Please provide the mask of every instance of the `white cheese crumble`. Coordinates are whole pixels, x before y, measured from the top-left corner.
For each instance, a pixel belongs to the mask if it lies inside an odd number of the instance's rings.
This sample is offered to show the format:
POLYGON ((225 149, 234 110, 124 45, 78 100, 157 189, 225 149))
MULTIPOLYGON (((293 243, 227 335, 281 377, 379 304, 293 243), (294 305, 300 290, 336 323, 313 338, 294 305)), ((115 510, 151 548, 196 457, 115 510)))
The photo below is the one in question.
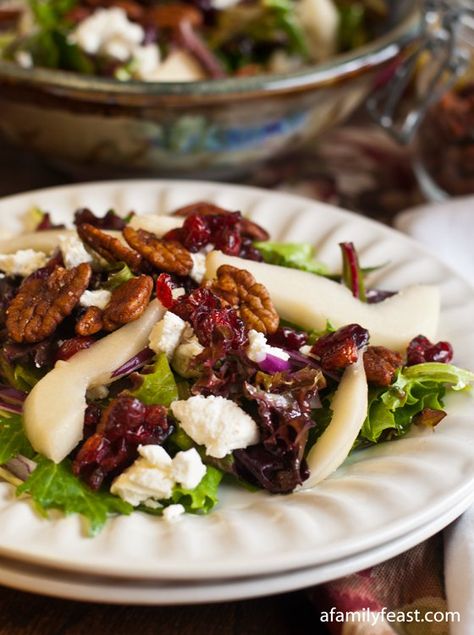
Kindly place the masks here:
POLYGON ((29 275, 46 264, 48 260, 48 257, 45 253, 31 249, 27 249, 25 250, 20 250, 13 254, 0 255, 0 270, 4 272, 7 275, 16 275, 24 277, 29 275))
POLYGON ((149 73, 151 67, 159 64, 159 54, 158 49, 154 44, 155 54, 146 46, 141 46, 145 36, 145 32, 141 26, 129 20, 124 10, 119 7, 111 7, 107 9, 102 8, 98 9, 87 18, 78 24, 69 37, 69 41, 73 44, 77 44, 82 50, 91 55, 106 55, 125 63, 130 60, 135 60, 138 70, 149 73))
POLYGON ((304 355, 308 355, 311 353, 312 347, 311 345, 304 345, 300 347, 299 352, 304 355))
POLYGON ((61 252, 66 268, 72 268, 84 263, 88 263, 92 262, 93 258, 86 250, 82 242, 77 235, 60 235, 58 238, 59 248, 61 252))
POLYGON ((132 67, 137 79, 145 80, 152 80, 161 63, 161 58, 158 46, 154 44, 149 44, 135 48, 133 54, 132 67))
POLYGON ((206 251, 201 251, 196 253, 191 253, 191 257, 193 262, 193 267, 190 274, 190 277, 199 284, 201 283, 205 275, 206 271, 206 251))
POLYGON ((84 307, 96 306, 100 309, 104 310, 110 301, 112 295, 110 291, 103 289, 92 291, 87 290, 81 295, 80 300, 80 305, 84 307))
POLYGON ((170 360, 181 339, 185 330, 187 323, 172 312, 167 311, 162 319, 156 323, 149 335, 149 346, 156 354, 165 353, 170 360))
POLYGON ((182 296, 186 294, 186 292, 184 288, 182 287, 179 287, 172 289, 172 296, 173 300, 175 300, 182 296))
POLYGON ((258 442, 259 438, 258 429, 255 421, 234 402, 219 396, 207 396, 197 395, 185 400, 173 402, 170 407, 174 416, 178 419, 183 430, 197 443, 205 446, 207 454, 215 458, 222 458, 234 450, 247 447, 258 442))
POLYGON ((163 518, 168 522, 176 522, 185 512, 185 508, 180 504, 173 504, 166 507, 163 511, 163 518))
POLYGON ((126 470, 113 481, 110 491, 135 507, 142 503, 151 507, 155 506, 155 501, 170 499, 174 485, 179 484, 186 489, 195 489, 206 473, 206 468, 195 448, 179 453, 172 459, 163 447, 158 445, 147 445, 137 447, 140 457, 126 470))
POLYGON ((198 376, 199 372, 197 369, 192 367, 192 360, 197 356, 203 352, 204 348, 200 343, 191 327, 185 329, 183 336, 182 341, 177 347, 172 358, 171 364, 175 371, 184 377, 189 378, 198 376))
POLYGON ((247 348, 246 353, 249 359, 257 363, 262 362, 268 354, 279 358, 285 361, 289 360, 289 354, 282 349, 277 347, 273 347, 268 344, 264 334, 253 329, 251 329, 248 334, 249 338, 249 344, 247 348))
POLYGON ((33 67, 33 59, 31 54, 27 51, 18 51, 15 55, 15 60, 19 66, 23 68, 28 69, 33 67))

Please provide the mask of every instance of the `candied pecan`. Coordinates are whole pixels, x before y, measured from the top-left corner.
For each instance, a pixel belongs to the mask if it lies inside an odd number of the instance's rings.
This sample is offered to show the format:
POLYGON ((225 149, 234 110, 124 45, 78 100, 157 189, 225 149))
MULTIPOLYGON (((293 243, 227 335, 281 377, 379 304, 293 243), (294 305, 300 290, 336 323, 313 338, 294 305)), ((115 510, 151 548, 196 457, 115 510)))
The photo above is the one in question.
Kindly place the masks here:
POLYGON ((140 317, 148 305, 153 288, 153 280, 150 276, 144 275, 132 278, 115 289, 112 293, 111 298, 102 315, 103 321, 103 327, 108 331, 112 331, 121 326, 137 319, 140 317))
POLYGON ((227 265, 221 265, 217 271, 217 279, 211 283, 212 290, 220 297, 235 308, 248 328, 269 334, 275 333, 279 325, 279 316, 275 309, 267 289, 262 284, 257 283, 250 272, 227 265))
POLYGON ((341 370, 357 361, 360 349, 368 343, 369 335, 367 330, 356 324, 351 324, 319 338, 314 344, 311 350, 311 353, 319 357, 321 365, 324 370, 341 370))
POLYGON ((109 263, 125 262, 134 272, 140 271, 142 259, 140 255, 123 244, 119 239, 109 235, 98 228, 88 223, 83 223, 77 226, 78 235, 84 243, 95 251, 109 263))
POLYGON ((136 230, 131 227, 126 227, 123 231, 124 238, 130 246, 138 252, 141 256, 155 267, 163 271, 183 276, 189 275, 193 267, 193 261, 190 252, 177 241, 160 239, 156 237, 153 233, 140 229, 136 230))
POLYGON ((91 266, 83 262, 78 266, 69 270, 62 267, 57 267, 45 276, 33 274, 24 280, 17 294, 12 301, 7 311, 7 317, 6 324, 9 335, 15 342, 22 343, 26 342, 31 343, 40 341, 52 335, 56 328, 72 311, 79 301, 80 297, 87 287, 91 276, 91 266))
POLYGON ((77 335, 85 337, 98 333, 103 327, 103 312, 98 306, 89 306, 86 310, 79 318, 75 326, 75 331, 77 335))
POLYGON ((369 346, 364 354, 364 365, 368 383, 378 386, 388 386, 394 381, 396 370, 403 365, 403 360, 400 354, 382 346, 369 346))
POLYGON ((178 29, 183 22, 187 22, 194 27, 199 27, 203 21, 203 17, 200 10, 192 5, 177 2, 169 4, 162 4, 150 8, 147 14, 147 20, 155 26, 161 29, 167 28, 174 29, 178 29))
MULTIPOLYGON (((207 216, 214 215, 227 215, 233 213, 212 203, 202 202, 197 202, 183 207, 176 210, 172 215, 187 217, 191 215, 207 216)), ((269 234, 266 230, 256 223, 244 217, 240 218, 241 234, 248 237, 256 241, 264 241, 269 239, 269 234)))

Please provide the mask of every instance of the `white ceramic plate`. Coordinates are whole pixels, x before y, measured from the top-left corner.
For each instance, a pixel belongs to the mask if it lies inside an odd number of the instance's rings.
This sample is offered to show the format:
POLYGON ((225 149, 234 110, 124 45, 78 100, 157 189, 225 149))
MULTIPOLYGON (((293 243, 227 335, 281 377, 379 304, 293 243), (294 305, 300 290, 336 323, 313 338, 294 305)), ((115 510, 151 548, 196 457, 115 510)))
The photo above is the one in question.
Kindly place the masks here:
MULTIPOLYGON (((28 502, 16 500, 9 485, 0 485, 0 555, 65 570, 138 579, 198 580, 262 575, 337 561, 394 540, 437 518, 469 495, 474 483, 474 398, 463 393, 448 402, 449 415, 433 432, 416 432, 409 437, 355 454, 337 473, 313 490, 280 497, 242 491, 224 491, 219 508, 207 517, 187 517, 175 525, 141 514, 113 519, 99 537, 92 540, 82 536, 79 518, 54 516, 52 522, 37 517, 28 502)), ((240 209, 271 230, 274 239, 313 242, 319 250, 319 258, 335 268, 340 264, 338 241, 353 240, 359 249, 363 264, 369 266, 390 260, 390 264, 372 277, 378 286, 396 289, 415 282, 439 284, 444 305, 439 336, 454 343, 457 364, 474 368, 474 338, 471 333, 474 316, 474 291, 414 242, 385 227, 359 216, 291 195, 229 185, 190 182, 126 181, 112 183, 62 187, 14 197, 0 201, 0 224, 13 231, 21 228, 20 216, 33 203, 51 211, 55 221, 69 220, 76 207, 88 206, 100 214, 112 207, 125 214, 132 209, 139 213, 171 211, 178 206, 198 200, 208 200, 228 208, 240 209)))
POLYGON ((462 513, 474 499, 474 491, 469 497, 449 509, 433 521, 388 543, 350 557, 314 567, 272 575, 233 579, 185 581, 135 581, 86 575, 46 568, 16 561, 0 558, 0 584, 21 590, 65 599, 131 605, 144 605, 197 604, 240 600, 292 591, 327 582, 378 564, 403 552, 433 535, 462 513))

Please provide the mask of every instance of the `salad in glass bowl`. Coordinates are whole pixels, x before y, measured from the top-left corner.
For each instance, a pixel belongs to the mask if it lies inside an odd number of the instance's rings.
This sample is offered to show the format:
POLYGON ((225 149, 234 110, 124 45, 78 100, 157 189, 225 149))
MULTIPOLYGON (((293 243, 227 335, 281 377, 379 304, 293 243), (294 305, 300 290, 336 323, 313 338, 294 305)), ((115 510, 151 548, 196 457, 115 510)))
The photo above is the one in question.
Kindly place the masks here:
POLYGON ((158 81, 191 81, 211 78, 292 72, 312 63, 324 61, 339 52, 348 51, 363 45, 375 36, 389 15, 385 0, 183 0, 178 2, 157 0, 63 0, 57 2, 29 0, 21 3, 0 3, 0 25, 4 24, 0 45, 3 58, 15 61, 23 67, 46 67, 125 80, 158 81))
POLYGON ((426 428, 428 435, 445 416, 443 401, 446 392, 468 390, 474 374, 454 365, 450 342, 435 342, 439 312, 439 291, 431 285, 415 285, 399 291, 370 288, 353 243, 341 243, 342 273, 335 273, 316 260, 311 244, 273 243, 265 229, 236 212, 198 201, 167 216, 130 214, 124 218, 111 211, 99 218, 89 208, 76 211, 73 228, 55 225, 53 215, 35 208, 29 215, 34 229, 0 242, 1 299, 0 476, 15 486, 18 495, 27 496, 43 515, 51 509, 82 514, 94 535, 112 514, 129 514, 136 510, 175 522, 183 513, 206 514, 217 504, 222 480, 250 491, 260 489, 276 495, 313 487, 336 471, 350 453, 369 445, 394 441, 415 426, 426 428))

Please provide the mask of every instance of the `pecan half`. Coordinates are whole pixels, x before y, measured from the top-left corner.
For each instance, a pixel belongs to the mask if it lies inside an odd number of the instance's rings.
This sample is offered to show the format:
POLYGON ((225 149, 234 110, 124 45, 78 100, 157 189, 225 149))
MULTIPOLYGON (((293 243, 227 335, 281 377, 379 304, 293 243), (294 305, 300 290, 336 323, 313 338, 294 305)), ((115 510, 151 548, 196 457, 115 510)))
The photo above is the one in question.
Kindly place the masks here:
POLYGON ((56 267, 47 277, 34 274, 25 279, 16 295, 7 310, 6 324, 9 335, 17 343, 31 343, 38 342, 52 335, 57 327, 73 310, 89 283, 91 272, 90 265, 83 263, 78 266, 69 270, 62 267, 56 267))
POLYGON ((216 294, 235 308, 248 328, 269 334, 275 333, 279 324, 279 318, 266 287, 256 281, 250 272, 227 265, 222 265, 217 269, 216 280, 212 282, 211 288, 216 294))
MULTIPOLYGON (((217 215, 224 215, 232 213, 230 211, 208 202, 198 202, 182 207, 174 211, 173 215, 186 217, 195 214, 202 216, 217 215)), ((269 239, 270 235, 266 230, 256 223, 242 216, 240 223, 241 223, 242 234, 257 241, 264 241, 269 239)))
POLYGON ((131 227, 127 227, 123 230, 123 234, 127 243, 156 268, 169 273, 174 273, 181 276, 189 275, 193 267, 193 261, 190 252, 177 241, 160 239, 156 237, 153 233, 140 229, 136 230, 131 227))
POLYGON ((84 243, 96 252, 109 263, 125 262, 134 272, 139 272, 142 260, 140 255, 122 243, 119 239, 109 235, 96 227, 88 223, 81 223, 77 228, 78 235, 84 243))
POLYGON ((367 380, 370 384, 378 386, 388 386, 394 381, 396 370, 403 365, 403 360, 400 354, 382 346, 369 346, 364 354, 364 364, 367 380))
POLYGON ((183 22, 187 22, 194 27, 199 27, 203 21, 203 16, 200 10, 189 4, 176 2, 169 4, 162 4, 155 6, 148 10, 147 14, 147 18, 153 25, 162 29, 164 28, 177 29, 183 22))
POLYGON ((89 306, 86 310, 79 318, 75 326, 75 331, 77 335, 87 337, 98 333, 103 327, 103 312, 99 307, 93 306, 89 306))
POLYGON ((112 293, 111 298, 103 313, 103 325, 106 331, 113 331, 121 326, 137 319, 140 317, 148 305, 153 288, 153 280, 150 276, 144 275, 130 279, 115 289, 112 293))
POLYGON ((369 340, 369 332, 358 324, 351 324, 340 328, 334 332, 329 333, 316 340, 311 349, 312 354, 319 357, 321 366, 325 371, 342 370, 357 361, 359 354, 359 350, 366 346, 369 340))

